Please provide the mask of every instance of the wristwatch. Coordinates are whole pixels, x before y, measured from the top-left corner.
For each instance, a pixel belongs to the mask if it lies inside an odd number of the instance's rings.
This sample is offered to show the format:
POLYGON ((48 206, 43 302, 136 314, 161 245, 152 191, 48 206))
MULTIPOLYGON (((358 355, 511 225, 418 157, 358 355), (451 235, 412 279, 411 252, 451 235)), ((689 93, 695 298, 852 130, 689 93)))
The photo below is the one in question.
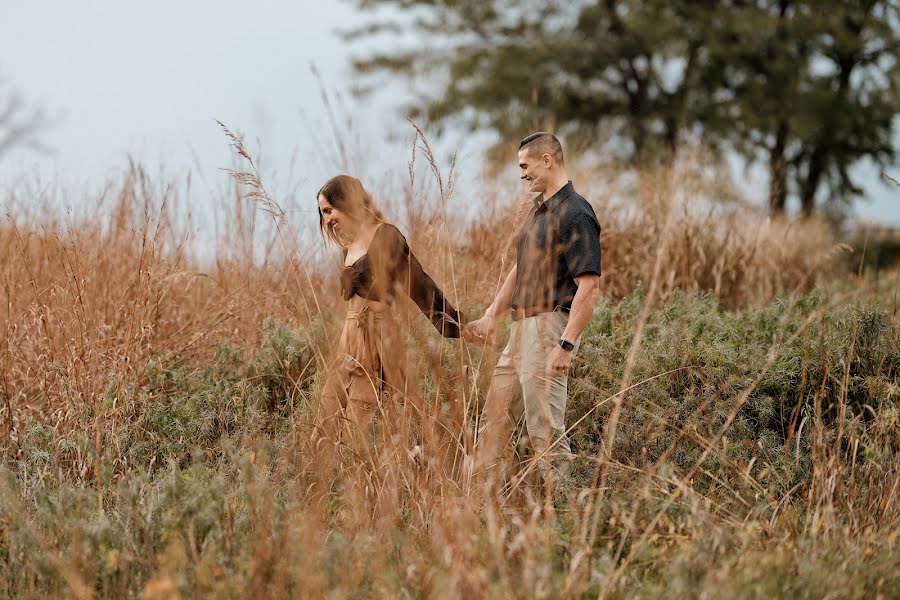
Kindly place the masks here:
POLYGON ((562 349, 566 351, 570 351, 574 350, 574 346, 575 347, 573 343, 567 340, 561 338, 559 341, 559 345, 562 349))

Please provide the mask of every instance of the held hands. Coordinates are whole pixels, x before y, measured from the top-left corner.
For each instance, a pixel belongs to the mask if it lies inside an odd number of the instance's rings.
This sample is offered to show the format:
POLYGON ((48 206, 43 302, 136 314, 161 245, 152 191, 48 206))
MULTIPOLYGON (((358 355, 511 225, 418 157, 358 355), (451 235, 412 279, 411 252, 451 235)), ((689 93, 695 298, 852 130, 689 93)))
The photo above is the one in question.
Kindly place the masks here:
MULTIPOLYGON (((499 329, 499 319, 486 312, 480 319, 470 322, 463 327, 462 336, 466 341, 476 343, 494 343, 499 329)), ((565 376, 571 367, 572 359, 572 352, 565 350, 559 346, 554 346, 550 352, 545 367, 545 372, 548 377, 556 377, 565 376)))
POLYGON ((494 343, 499 327, 499 319, 486 313, 480 319, 470 322, 463 327, 463 338, 469 342, 482 343, 494 343))

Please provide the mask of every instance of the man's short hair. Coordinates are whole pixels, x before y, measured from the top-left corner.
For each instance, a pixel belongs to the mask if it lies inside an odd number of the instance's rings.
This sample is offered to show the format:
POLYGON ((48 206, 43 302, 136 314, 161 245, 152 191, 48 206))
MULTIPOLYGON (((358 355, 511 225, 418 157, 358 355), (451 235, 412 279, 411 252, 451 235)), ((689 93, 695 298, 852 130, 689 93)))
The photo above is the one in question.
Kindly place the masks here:
POLYGON ((560 142, 553 134, 546 132, 536 132, 522 139, 519 144, 519 150, 528 147, 530 155, 541 157, 545 153, 552 156, 560 166, 564 164, 563 150, 560 142))

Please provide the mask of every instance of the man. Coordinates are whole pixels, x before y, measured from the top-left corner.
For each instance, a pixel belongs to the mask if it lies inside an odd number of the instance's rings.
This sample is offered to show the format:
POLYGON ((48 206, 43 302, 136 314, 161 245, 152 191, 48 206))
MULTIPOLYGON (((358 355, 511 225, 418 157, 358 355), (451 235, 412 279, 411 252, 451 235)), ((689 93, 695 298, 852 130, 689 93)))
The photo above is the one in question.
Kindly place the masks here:
POLYGON ((509 341, 495 368, 485 403, 475 459, 475 470, 492 469, 506 452, 512 435, 523 416, 529 440, 545 476, 550 464, 560 476, 565 470, 565 459, 571 454, 564 421, 567 398, 567 374, 579 344, 579 337, 590 318, 599 293, 600 263, 600 227, 590 204, 575 191, 566 174, 562 148, 558 139, 550 133, 537 132, 520 141, 518 155, 521 177, 537 195, 518 235, 516 263, 484 316, 468 325, 465 332, 470 339, 487 340, 496 335, 502 315, 511 309, 512 322, 509 341))

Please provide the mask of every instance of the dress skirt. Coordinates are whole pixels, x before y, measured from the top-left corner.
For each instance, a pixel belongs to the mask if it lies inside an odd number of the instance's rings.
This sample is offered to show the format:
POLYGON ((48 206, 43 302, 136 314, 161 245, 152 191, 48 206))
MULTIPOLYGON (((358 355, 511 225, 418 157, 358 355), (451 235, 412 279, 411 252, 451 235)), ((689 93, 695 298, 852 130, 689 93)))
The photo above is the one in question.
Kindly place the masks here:
POLYGON ((377 310, 368 305, 357 311, 348 311, 334 361, 329 369, 323 392, 323 402, 326 420, 335 421, 330 428, 344 429, 349 425, 357 427, 363 426, 386 408, 396 399, 404 395, 406 388, 406 376, 405 351, 393 313, 390 309, 377 310))

